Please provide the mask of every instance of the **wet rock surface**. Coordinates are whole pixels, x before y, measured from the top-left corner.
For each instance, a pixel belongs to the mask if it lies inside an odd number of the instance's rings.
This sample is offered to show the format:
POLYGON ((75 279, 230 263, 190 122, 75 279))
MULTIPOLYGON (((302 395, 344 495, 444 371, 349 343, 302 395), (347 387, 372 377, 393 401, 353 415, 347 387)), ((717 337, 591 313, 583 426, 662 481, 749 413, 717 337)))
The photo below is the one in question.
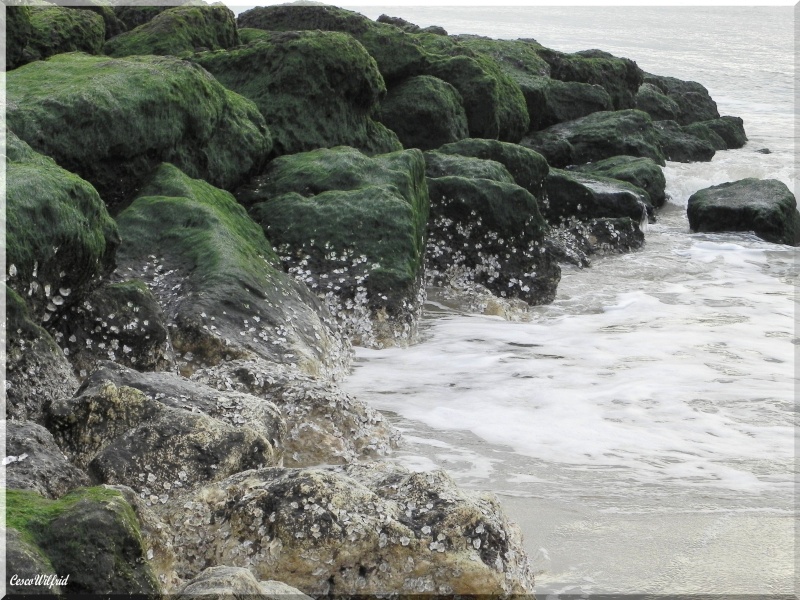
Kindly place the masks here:
POLYGON ((626 156, 619 156, 583 165, 571 166, 570 170, 611 178, 626 182, 647 192, 651 203, 656 208, 660 208, 666 201, 666 181, 662 169, 651 159, 626 156))
POLYGON ((690 128, 681 126, 676 121, 658 121, 653 123, 658 135, 659 143, 667 160, 684 163, 710 161, 715 153, 715 148, 713 143, 696 135, 697 131, 693 132, 690 128))
POLYGON ((591 266, 591 256, 623 253, 633 251, 642 247, 645 242, 645 236, 638 222, 625 216, 620 218, 602 218, 579 222, 573 221, 551 230, 546 239, 549 251, 561 262, 571 264, 582 268, 591 266))

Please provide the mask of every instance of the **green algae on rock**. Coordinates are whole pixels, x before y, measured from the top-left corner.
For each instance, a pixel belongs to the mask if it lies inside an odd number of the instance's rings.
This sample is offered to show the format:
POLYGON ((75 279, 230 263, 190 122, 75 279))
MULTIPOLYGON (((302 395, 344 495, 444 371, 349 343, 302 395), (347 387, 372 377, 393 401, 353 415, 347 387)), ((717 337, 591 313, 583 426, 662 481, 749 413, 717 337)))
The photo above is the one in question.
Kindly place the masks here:
POLYGON ((648 113, 655 120, 676 120, 677 116, 680 112, 680 108, 676 102, 666 95, 662 93, 660 89, 651 83, 643 83, 638 90, 636 97, 636 108, 648 113))
POLYGON ((155 16, 152 20, 114 38, 108 41, 102 49, 105 54, 118 58, 131 55, 168 55, 179 56, 189 54, 201 49, 212 50, 226 49, 238 45, 239 40, 233 11, 223 5, 201 6, 185 5, 176 7, 171 7, 155 16))
POLYGON ((79 51, 94 54, 100 54, 105 38, 105 26, 103 18, 99 14, 86 10, 74 10, 54 5, 38 6, 33 5, 29 9, 31 32, 24 50, 25 62, 41 60, 60 53, 79 51))
POLYGON ((713 144, 701 136, 707 137, 712 134, 717 138, 722 139, 704 126, 701 131, 692 130, 690 126, 682 126, 675 121, 656 121, 653 122, 660 146, 666 159, 672 161, 686 163, 700 161, 711 161, 716 152, 713 144))
POLYGON ((383 80, 373 60, 360 44, 348 35, 335 32, 308 31, 284 33, 270 32, 258 37, 250 44, 227 51, 201 53, 194 56, 193 60, 212 73, 222 84, 253 101, 264 117, 274 135, 274 155, 281 155, 340 145, 354 146, 370 154, 388 152, 402 148, 396 136, 372 118, 386 90, 383 80))
POLYGON ((7 75, 7 117, 10 128, 36 150, 54 158, 60 165, 91 182, 112 210, 121 208, 133 197, 147 175, 162 161, 174 162, 192 176, 201 177, 218 187, 231 188, 243 182, 248 175, 261 167, 271 147, 271 139, 262 116, 250 101, 226 89, 200 67, 171 57, 140 56, 115 59, 70 52, 20 67, 7 75))
POLYGON ((145 559, 142 536, 136 516, 120 492, 103 487, 78 489, 57 500, 48 500, 31 491, 6 490, 6 525, 20 533, 21 539, 34 547, 60 577, 69 574, 69 579, 62 592, 76 594, 139 594, 152 597, 160 596, 160 586, 145 559))
POLYGON ((402 151, 369 158, 354 148, 339 147, 281 157, 270 163, 264 173, 236 193, 240 201, 251 208, 252 215, 278 250, 285 268, 320 295, 331 312, 339 318, 355 343, 373 346, 408 344, 414 337, 422 306, 422 275, 428 202, 422 153, 417 150, 402 151))
POLYGON ((624 156, 616 156, 610 158, 582 165, 571 167, 571 170, 597 175, 627 182, 644 190, 648 193, 652 205, 657 208, 663 206, 666 201, 666 196, 665 192, 666 182, 663 171, 652 159, 640 157, 624 156))
POLYGON ((93 282, 113 270, 119 238, 117 228, 96 190, 87 182, 57 165, 53 160, 36 152, 12 132, 8 130, 6 162, 6 256, 8 285, 25 298, 34 319, 40 323, 53 321, 86 293, 93 282))
POLYGON ((245 210, 229 193, 186 175, 172 165, 163 164, 155 172, 131 206, 119 215, 118 222, 123 241, 118 253, 119 272, 145 281, 157 298, 167 318, 173 345, 179 356, 179 367, 186 375, 198 367, 237 357, 256 355, 281 363, 297 366, 308 373, 333 377, 348 368, 350 356, 349 346, 336 334, 338 327, 312 294, 281 271, 278 259, 260 227, 248 217, 245 210))
POLYGON ((514 184, 514 179, 504 165, 496 161, 445 153, 434 151, 424 152, 426 167, 426 178, 436 178, 450 175, 474 179, 487 179, 500 182, 514 184))
POLYGON ((643 81, 655 87, 657 91, 669 98, 677 105, 678 111, 675 120, 681 125, 686 125, 695 122, 720 118, 716 104, 710 96, 707 89, 699 83, 691 81, 684 81, 676 78, 645 73, 643 81))

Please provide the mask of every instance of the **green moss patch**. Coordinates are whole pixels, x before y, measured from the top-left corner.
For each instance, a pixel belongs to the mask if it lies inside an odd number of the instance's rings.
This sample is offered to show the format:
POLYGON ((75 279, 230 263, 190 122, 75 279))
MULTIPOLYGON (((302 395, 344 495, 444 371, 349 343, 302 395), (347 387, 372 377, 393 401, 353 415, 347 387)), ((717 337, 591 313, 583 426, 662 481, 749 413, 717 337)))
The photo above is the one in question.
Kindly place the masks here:
POLYGON ((105 38, 105 26, 102 16, 90 11, 69 9, 57 6, 31 6, 29 11, 31 31, 25 51, 26 62, 32 60, 40 60, 60 53, 78 51, 94 54, 100 54, 105 38))

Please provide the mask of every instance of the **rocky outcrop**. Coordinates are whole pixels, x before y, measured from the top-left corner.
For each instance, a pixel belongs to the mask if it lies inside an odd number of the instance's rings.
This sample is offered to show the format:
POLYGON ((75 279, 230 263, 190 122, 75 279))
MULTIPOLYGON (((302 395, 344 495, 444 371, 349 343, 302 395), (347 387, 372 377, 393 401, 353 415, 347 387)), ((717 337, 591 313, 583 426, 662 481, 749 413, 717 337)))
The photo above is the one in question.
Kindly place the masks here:
POLYGON ((271 147, 271 140, 263 118, 251 102, 226 89, 199 67, 171 57, 140 56, 115 59, 71 53, 27 65, 10 72, 7 79, 7 120, 11 129, 36 150, 53 158, 62 167, 77 174, 91 183, 114 213, 125 206, 137 192, 152 169, 163 161, 173 162, 191 176, 200 177, 219 187, 232 189, 261 167, 271 147))
POLYGON ((249 570, 239 567, 216 566, 208 568, 188 582, 178 593, 181 599, 214 600, 223 600, 233 597, 258 597, 267 600, 311 600, 309 596, 292 587, 278 581, 258 581, 249 570))
POLYGON ((399 467, 374 463, 339 468, 291 469, 267 469, 241 473, 197 492, 182 505, 169 508, 165 516, 174 534, 174 544, 183 549, 178 572, 191 578, 210 566, 221 565, 247 568, 259 579, 277 578, 309 594, 378 594, 391 590, 396 593, 481 594, 501 595, 533 593, 533 577, 524 554, 518 529, 507 521, 492 495, 473 495, 459 489, 443 472, 411 473, 399 467))
POLYGON ((369 346, 406 345, 415 338, 424 298, 423 277, 425 233, 429 205, 422 154, 417 149, 368 158, 356 149, 340 147, 281 157, 271 162, 263 174, 236 193, 239 201, 250 207, 250 214, 263 228, 266 236, 274 245, 285 269, 297 279, 312 289, 343 326, 345 332, 356 344, 369 346))
POLYGON ((90 485, 90 481, 86 473, 69 463, 55 442, 51 433, 42 426, 29 421, 6 421, 5 489, 30 490, 46 498, 57 499, 75 488, 90 485))
POLYGON ((288 466, 303 466, 325 464, 343 464, 362 459, 386 456, 397 444, 400 434, 380 414, 363 402, 344 393, 334 384, 313 379, 261 359, 230 361, 214 368, 197 370, 192 376, 193 380, 218 390, 240 392, 268 400, 278 407, 286 423, 286 433, 283 439, 284 464, 288 466))
POLYGON ((203 6, 185 5, 176 7, 170 7, 156 15, 153 19, 113 38, 104 45, 103 52, 108 55, 119 58, 131 55, 163 55, 182 56, 202 49, 209 50, 217 50, 231 48, 239 43, 234 13, 228 8, 222 5, 203 6))
POLYGON ((675 119, 680 125, 686 125, 694 122, 720 118, 716 104, 710 96, 707 89, 697 82, 685 81, 676 78, 644 73, 644 83, 650 84, 659 92, 674 102, 678 109, 675 119))
POLYGON ((254 102, 266 120, 274 136, 273 154, 282 155, 347 144, 371 154, 389 152, 403 148, 394 134, 372 119, 386 90, 383 80, 371 57, 360 44, 347 34, 327 31, 273 32, 264 33, 247 45, 223 52, 197 54, 192 59, 214 75, 222 84, 254 102))
POLYGON ((117 219, 123 239, 118 254, 119 272, 146 281, 165 314, 181 372, 187 375, 197 368, 241 357, 260 356, 323 377, 334 377, 344 372, 350 361, 350 348, 338 333, 338 326, 307 288, 296 283, 280 269, 278 259, 259 226, 248 217, 244 208, 228 193, 199 180, 188 177, 172 165, 164 164, 159 168, 134 202, 117 219))
POLYGON ((539 132, 534 132, 520 142, 524 146, 532 149, 542 154, 550 165, 559 168, 572 164, 586 163, 621 155, 650 158, 659 165, 665 165, 665 156, 661 149, 662 137, 648 114, 638 110, 621 110, 610 112, 597 112, 582 118, 552 126, 539 132))
POLYGON ((424 75, 410 78, 391 88, 385 100, 381 103, 379 120, 397 134, 404 147, 431 150, 449 142, 453 142, 469 137, 468 124, 460 94, 452 85, 434 77, 424 75))
POLYGON ((777 180, 761 180, 750 178, 706 188, 695 193, 689 198, 687 210, 690 228, 694 231, 705 232, 728 231, 752 231, 761 238, 769 242, 800 246, 800 218, 795 197, 785 184, 777 180))
POLYGON ((648 193, 651 204, 657 208, 663 206, 666 201, 666 196, 665 192, 666 182, 663 171, 652 159, 627 156, 617 156, 588 164, 571 167, 572 170, 614 179, 626 182, 644 190, 648 193))

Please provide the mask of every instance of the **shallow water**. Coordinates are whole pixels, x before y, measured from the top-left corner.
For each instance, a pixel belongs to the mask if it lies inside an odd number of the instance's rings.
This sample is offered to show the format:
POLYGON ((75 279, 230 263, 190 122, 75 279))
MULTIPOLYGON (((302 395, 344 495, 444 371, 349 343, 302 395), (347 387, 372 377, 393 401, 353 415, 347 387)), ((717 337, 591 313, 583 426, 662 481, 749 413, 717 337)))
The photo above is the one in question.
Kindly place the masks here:
POLYGON ((794 558, 794 427, 797 411, 794 374, 796 290, 799 274, 796 249, 764 242, 750 234, 690 234, 685 214, 686 199, 699 188, 746 177, 777 178, 795 190, 792 87, 792 13, 790 9, 572 9, 453 9, 360 10, 373 18, 382 13, 395 14, 422 25, 440 24, 452 33, 468 32, 499 37, 533 37, 546 45, 568 51, 596 47, 636 60, 645 70, 699 81, 708 87, 723 113, 743 116, 750 141, 742 150, 719 152, 711 163, 667 164, 669 203, 648 228, 646 246, 636 253, 595 259, 590 269, 565 268, 556 301, 510 321, 467 313, 431 294, 422 342, 410 349, 358 350, 356 368, 343 387, 386 413, 405 432, 406 444, 395 459, 414 469, 445 468, 464 486, 495 491, 521 527, 537 571, 537 592, 543 597, 565 593, 785 593, 792 590, 794 558), (754 152, 768 146, 772 154, 754 152))

